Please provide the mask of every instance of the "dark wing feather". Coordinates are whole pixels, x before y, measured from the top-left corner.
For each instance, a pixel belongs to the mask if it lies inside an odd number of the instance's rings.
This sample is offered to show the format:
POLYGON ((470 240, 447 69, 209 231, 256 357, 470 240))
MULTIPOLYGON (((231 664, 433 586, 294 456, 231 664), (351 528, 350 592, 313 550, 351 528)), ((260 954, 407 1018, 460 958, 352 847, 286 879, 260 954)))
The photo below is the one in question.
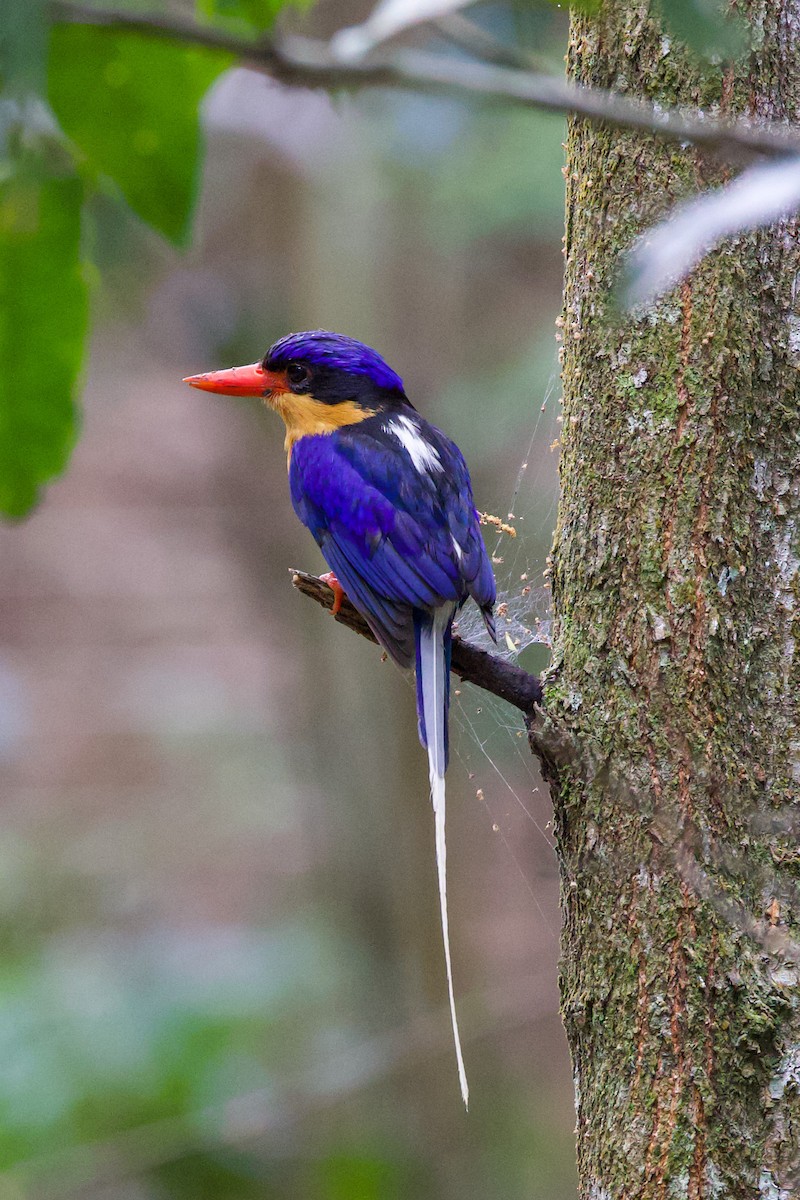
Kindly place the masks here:
POLYGON ((472 594, 490 623, 495 583, 477 521, 466 464, 456 447, 443 435, 416 417, 420 432, 434 448, 443 466, 443 471, 418 471, 401 442, 386 432, 380 416, 326 435, 304 437, 294 446, 289 474, 294 510, 311 531, 351 600, 366 618, 382 645, 402 666, 410 666, 414 653, 413 610, 429 611, 451 600, 459 605, 472 594))

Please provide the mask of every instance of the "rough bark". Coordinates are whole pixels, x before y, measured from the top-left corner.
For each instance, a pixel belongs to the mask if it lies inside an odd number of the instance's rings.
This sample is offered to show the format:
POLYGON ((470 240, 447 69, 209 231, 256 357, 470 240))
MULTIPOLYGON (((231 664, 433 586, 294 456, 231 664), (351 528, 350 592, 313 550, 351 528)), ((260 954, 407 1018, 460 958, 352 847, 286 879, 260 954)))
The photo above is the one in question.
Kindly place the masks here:
MULTIPOLYGON (((601 1200, 679 1197, 779 1200, 800 1194, 800 962, 791 927, 800 914, 797 789, 800 776, 800 663, 796 654, 800 492, 798 238, 793 224, 728 242, 650 313, 627 316, 614 311, 611 293, 621 251, 677 199, 723 181, 722 169, 697 151, 572 120, 568 142, 562 496, 553 559, 553 593, 558 618, 554 661, 544 693, 548 720, 534 728, 531 741, 551 757, 563 886, 562 1008, 574 1063, 581 1196, 601 1200), (560 729, 564 753, 552 755, 553 729, 560 729)), ((759 46, 737 67, 700 70, 649 16, 645 6, 612 0, 597 17, 573 17, 568 68, 576 80, 713 111, 796 121, 800 112, 800 3, 769 0, 746 9, 759 46)))

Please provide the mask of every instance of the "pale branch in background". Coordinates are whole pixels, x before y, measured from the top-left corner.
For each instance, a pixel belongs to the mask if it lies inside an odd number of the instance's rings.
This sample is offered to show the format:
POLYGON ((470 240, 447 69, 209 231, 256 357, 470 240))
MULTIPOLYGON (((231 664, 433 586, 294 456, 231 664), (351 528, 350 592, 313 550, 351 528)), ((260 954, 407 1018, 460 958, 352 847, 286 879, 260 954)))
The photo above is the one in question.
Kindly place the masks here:
POLYGON ((664 108, 599 88, 581 86, 551 75, 479 62, 470 62, 407 49, 393 50, 368 61, 349 62, 336 57, 328 43, 315 39, 295 37, 264 38, 253 41, 234 36, 219 29, 168 16, 135 14, 57 0, 52 9, 58 20, 127 29, 227 52, 287 85, 332 90, 357 90, 374 87, 389 87, 464 99, 468 97, 579 116, 595 123, 647 133, 672 142, 692 142, 738 163, 759 156, 777 157, 800 153, 800 134, 795 128, 775 123, 718 119, 695 111, 664 108))
POLYGON ((410 28, 437 21, 466 7, 476 0, 379 0, 366 20, 357 26, 350 26, 337 31, 330 40, 330 47, 334 56, 344 61, 359 61, 378 47, 392 40, 410 28))
POLYGON ((800 203, 800 158, 793 157, 757 164, 744 171, 728 185, 695 197, 673 210, 668 217, 643 235, 627 255, 625 301, 628 307, 651 304, 685 278, 710 249, 724 238, 765 226, 791 215, 800 203))

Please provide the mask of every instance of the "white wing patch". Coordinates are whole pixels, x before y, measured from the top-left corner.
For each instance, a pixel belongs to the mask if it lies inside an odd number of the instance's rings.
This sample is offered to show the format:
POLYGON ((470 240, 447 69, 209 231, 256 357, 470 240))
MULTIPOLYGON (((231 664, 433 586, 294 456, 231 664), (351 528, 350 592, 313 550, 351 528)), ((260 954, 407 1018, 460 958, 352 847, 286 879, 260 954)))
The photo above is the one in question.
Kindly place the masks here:
POLYGON ((461 547, 458 543, 453 535, 451 533, 451 540, 454 551, 459 564, 463 561, 463 552, 461 547))
POLYGON ((392 418, 384 427, 386 431, 394 435, 407 451, 415 468, 419 473, 432 472, 442 473, 444 468, 437 452, 421 435, 414 422, 405 415, 392 418))

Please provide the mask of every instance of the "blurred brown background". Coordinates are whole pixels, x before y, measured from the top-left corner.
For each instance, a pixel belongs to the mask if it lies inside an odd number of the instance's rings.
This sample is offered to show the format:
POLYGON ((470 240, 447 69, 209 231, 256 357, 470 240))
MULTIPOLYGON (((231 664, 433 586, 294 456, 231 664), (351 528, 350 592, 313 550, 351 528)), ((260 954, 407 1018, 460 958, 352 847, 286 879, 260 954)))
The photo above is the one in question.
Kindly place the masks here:
MULTIPOLYGON (((181 258, 107 200, 96 203, 93 232, 103 268, 95 293, 96 333, 86 386, 84 434, 71 469, 28 522, 0 530, 0 925, 5 946, 0 966, 0 1196, 259 1197, 565 1200, 574 1195, 570 1065, 557 1013, 558 883, 546 794, 533 770, 516 712, 464 687, 455 706, 449 793, 449 886, 455 981, 473 1103, 467 1116, 460 1104, 447 1010, 425 757, 417 741, 412 687, 394 667, 290 588, 289 567, 321 568, 317 547, 290 511, 280 421, 254 405, 201 395, 181 385, 182 375, 259 357, 275 337, 294 329, 328 327, 374 344, 404 378, 413 402, 457 441, 470 461, 478 506, 505 517, 513 502, 520 537, 499 549, 498 582, 516 606, 528 575, 540 617, 547 616, 539 589, 554 516, 557 422, 554 322, 561 302, 561 122, 386 93, 341 100, 287 90, 239 70, 222 78, 205 105, 208 149, 195 248, 181 258)), ((563 33, 559 14, 541 13, 533 27, 540 51, 558 57, 563 33)), ((547 649, 534 646, 521 661, 540 670, 547 649)))

